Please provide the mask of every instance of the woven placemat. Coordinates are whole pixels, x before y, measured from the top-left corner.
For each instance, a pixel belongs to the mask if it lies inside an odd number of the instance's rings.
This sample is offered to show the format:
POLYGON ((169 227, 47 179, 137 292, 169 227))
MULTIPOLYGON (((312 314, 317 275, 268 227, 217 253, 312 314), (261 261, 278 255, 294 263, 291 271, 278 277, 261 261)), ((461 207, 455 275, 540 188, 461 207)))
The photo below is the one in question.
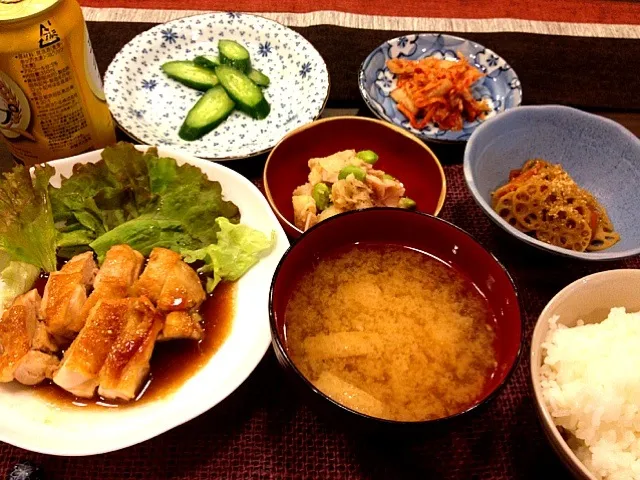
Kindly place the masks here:
MULTIPOLYGON (((498 32, 488 33, 451 32, 495 51, 507 61, 519 76, 523 90, 524 105, 561 104, 588 110, 616 109, 627 112, 640 112, 640 89, 620 87, 636 85, 640 54, 640 42, 635 39, 575 37, 498 32)), ((339 27, 328 25, 293 28, 311 42, 326 61, 331 81, 329 106, 350 107, 363 105, 358 87, 357 75, 362 62, 370 52, 388 39, 414 32, 398 31, 382 31, 339 27)), ((106 22, 88 22, 90 38, 96 39, 94 49, 100 71, 104 72, 121 48, 135 36, 153 27, 152 23, 106 22)))
POLYGON ((24 459, 41 463, 49 480, 202 479, 423 479, 427 478, 468 479, 516 479, 563 478, 568 476, 548 445, 539 427, 530 390, 528 357, 531 334, 537 317, 544 306, 557 291, 578 278, 597 271, 619 268, 640 268, 640 258, 610 263, 588 263, 559 258, 523 245, 493 224, 474 202, 467 190, 460 165, 445 166, 449 193, 441 216, 460 226, 491 250, 513 275, 519 289, 521 305, 525 315, 525 339, 520 363, 504 389, 489 405, 447 431, 425 438, 403 442, 380 435, 362 435, 335 424, 311 408, 296 395, 270 351, 251 376, 238 390, 216 408, 184 425, 142 444, 115 453, 85 458, 62 458, 34 454, 0 443, 0 479, 4 477, 14 463, 24 459))

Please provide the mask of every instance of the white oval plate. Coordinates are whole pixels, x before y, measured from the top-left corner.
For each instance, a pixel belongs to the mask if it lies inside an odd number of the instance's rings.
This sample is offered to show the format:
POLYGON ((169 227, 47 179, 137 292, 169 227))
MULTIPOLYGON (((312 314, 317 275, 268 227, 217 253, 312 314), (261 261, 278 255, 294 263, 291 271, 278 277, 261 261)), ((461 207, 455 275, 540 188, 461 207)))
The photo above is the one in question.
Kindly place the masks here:
MULTIPOLYGON (((256 265, 237 282, 235 312, 229 336, 210 361, 173 393, 164 398, 121 409, 102 409, 60 408, 40 397, 33 389, 14 383, 0 385, 0 441, 35 452, 64 456, 78 456, 98 454, 118 450, 152 438, 190 420, 212 408, 228 396, 246 379, 259 363, 270 345, 270 332, 268 314, 268 295, 272 277, 280 259, 289 246, 288 239, 263 195, 251 182, 239 174, 223 166, 161 147, 159 153, 176 159, 179 164, 187 163, 197 166, 211 179, 221 182, 224 198, 237 204, 241 213, 241 222, 268 234, 273 230, 277 232, 277 242, 273 251, 256 265)), ((94 163, 100 159, 100 150, 51 163, 57 169, 51 183, 58 187, 61 174, 69 176, 75 163, 94 163)))
POLYGON ((151 145, 178 146, 184 151, 196 156, 220 161, 249 157, 269 150, 290 131, 317 118, 324 107, 329 93, 329 76, 325 62, 312 45, 298 33, 274 21, 253 15, 228 12, 204 14, 178 19, 152 28, 138 35, 119 52, 109 66, 105 76, 105 92, 108 105, 116 121, 129 135, 143 143, 151 145), (182 85, 166 76, 161 70, 161 64, 171 60, 192 60, 199 55, 217 55, 217 44, 220 39, 236 40, 248 49, 254 66, 270 77, 271 83, 263 92, 271 105, 271 112, 265 120, 256 120, 243 113, 236 111, 213 131, 196 141, 188 142, 179 138, 178 131, 187 113, 202 93, 182 85))

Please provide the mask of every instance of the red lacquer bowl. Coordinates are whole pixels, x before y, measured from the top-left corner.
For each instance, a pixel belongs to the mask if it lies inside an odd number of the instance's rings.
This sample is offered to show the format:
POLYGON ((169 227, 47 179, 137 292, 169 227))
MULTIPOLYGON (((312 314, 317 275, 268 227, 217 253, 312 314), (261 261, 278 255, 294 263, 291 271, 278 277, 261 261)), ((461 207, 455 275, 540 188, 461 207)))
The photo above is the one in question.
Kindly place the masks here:
POLYGON ((420 140, 400 128, 379 120, 361 117, 333 117, 320 120, 300 127, 287 135, 274 148, 267 159, 263 175, 263 182, 268 201, 288 235, 296 238, 303 232, 294 225, 292 202, 292 193, 295 188, 305 183, 309 173, 308 162, 311 158, 328 156, 339 151, 350 149, 375 151, 380 159, 374 166, 399 179, 406 186, 406 195, 416 201, 418 211, 435 215, 440 212, 446 195, 446 180, 441 164, 433 152, 420 140))
POLYGON ((471 412, 494 397, 507 380, 514 368, 520 355, 523 327, 516 289, 512 279, 496 258, 467 233, 450 223, 430 215, 393 208, 374 208, 353 212, 344 213, 321 222, 303 234, 282 258, 273 279, 270 294, 270 320, 273 346, 279 363, 303 384, 314 399, 324 399, 319 403, 333 405, 330 409, 340 411, 348 417, 369 423, 414 425, 443 423, 471 412), (400 422, 385 420, 361 414, 335 402, 314 387, 296 367, 288 354, 284 332, 284 313, 292 291, 303 272, 315 261, 325 253, 357 242, 370 242, 411 247, 435 256, 449 264, 473 283, 487 300, 495 316, 496 346, 498 367, 495 373, 486 383, 485 389, 476 402, 463 411, 446 418, 419 422, 400 422))

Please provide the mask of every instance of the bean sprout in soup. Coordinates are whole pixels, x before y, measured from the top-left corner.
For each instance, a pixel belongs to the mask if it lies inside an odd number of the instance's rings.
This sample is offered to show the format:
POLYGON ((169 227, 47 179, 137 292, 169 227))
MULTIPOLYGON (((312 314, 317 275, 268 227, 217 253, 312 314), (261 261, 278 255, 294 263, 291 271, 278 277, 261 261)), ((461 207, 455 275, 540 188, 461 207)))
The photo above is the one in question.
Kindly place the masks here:
POLYGON ((481 399, 486 384, 497 368, 495 344, 495 319, 487 301, 472 283, 449 265, 419 251, 402 247, 374 244, 356 244, 323 256, 302 276, 291 295, 285 312, 286 344, 292 360, 306 378, 325 394, 346 407, 371 416, 398 421, 419 421, 446 417, 465 410, 481 399))

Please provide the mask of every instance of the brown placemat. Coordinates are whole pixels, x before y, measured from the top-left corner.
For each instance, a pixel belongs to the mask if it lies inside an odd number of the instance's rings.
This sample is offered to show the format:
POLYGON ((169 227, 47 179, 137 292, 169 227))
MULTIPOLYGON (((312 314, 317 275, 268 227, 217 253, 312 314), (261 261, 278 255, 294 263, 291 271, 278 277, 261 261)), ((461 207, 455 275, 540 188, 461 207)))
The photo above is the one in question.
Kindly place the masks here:
POLYGON ((546 442, 537 421, 529 383, 529 343, 536 319, 546 302, 564 286, 580 277, 601 270, 620 268, 640 268, 640 258, 609 263, 586 263, 553 256, 522 244, 493 224, 474 202, 467 190, 460 165, 445 166, 449 190, 442 217, 463 228, 496 254, 513 276, 519 288, 521 306, 525 315, 525 339, 520 363, 503 391, 486 407, 446 432, 422 439, 403 442, 378 435, 363 435, 349 431, 312 409, 294 393, 289 379, 282 374, 272 354, 268 354, 254 373, 232 396, 207 413, 186 424, 147 442, 115 453, 85 458, 61 458, 34 454, 0 443, 0 478, 19 460, 28 459, 42 464, 50 480, 175 479, 380 479, 446 478, 451 479, 518 479, 563 478, 567 475, 546 442))
MULTIPOLYGON (((35 454, 0 443, 0 479, 17 461, 27 459, 42 464, 50 480, 207 479, 419 479, 431 478, 472 479, 531 479, 568 477, 545 440, 537 422, 528 379, 528 347, 535 320, 546 302, 565 285, 588 273, 615 268, 640 268, 640 258, 612 263, 588 263, 559 258, 523 245, 495 226, 472 200, 463 181, 461 165, 463 146, 435 145, 431 146, 444 164, 448 182, 448 196, 441 216, 463 228, 492 250, 513 275, 519 288, 526 327, 521 361, 506 387, 492 403, 443 434, 406 442, 375 435, 359 435, 319 415, 296 396, 269 352, 251 377, 222 404, 192 421, 154 439, 119 452, 87 458, 62 458, 35 454)), ((564 103, 586 108, 615 108, 640 111, 640 92, 620 85, 635 85, 640 55, 640 42, 630 40, 541 36, 528 34, 493 34, 463 35, 497 51, 511 62, 523 81, 525 103, 564 103)), ((355 81, 360 62, 375 46, 401 32, 380 32, 323 26, 296 29, 315 44, 326 59, 332 78, 330 106, 362 106, 355 81)), ((88 25, 102 73, 118 50, 135 35, 149 28, 152 24, 95 22, 88 25)), ((265 156, 226 164, 259 183, 265 156)))
MULTIPOLYGON (((516 71, 522 83, 524 104, 564 104, 590 110, 613 109, 627 111, 640 111, 640 89, 635 88, 638 84, 637 72, 640 68, 640 41, 633 39, 558 36, 521 33, 451 33, 477 42, 493 50, 505 59, 516 71)), ((325 59, 331 79, 331 88, 328 106, 363 106, 357 84, 357 76, 361 64, 370 52, 386 40, 412 32, 367 30, 324 25, 293 28, 309 40, 325 59)), ((104 72, 121 47, 136 35, 153 27, 151 23, 104 22, 87 22, 92 40, 100 71, 104 72)))

